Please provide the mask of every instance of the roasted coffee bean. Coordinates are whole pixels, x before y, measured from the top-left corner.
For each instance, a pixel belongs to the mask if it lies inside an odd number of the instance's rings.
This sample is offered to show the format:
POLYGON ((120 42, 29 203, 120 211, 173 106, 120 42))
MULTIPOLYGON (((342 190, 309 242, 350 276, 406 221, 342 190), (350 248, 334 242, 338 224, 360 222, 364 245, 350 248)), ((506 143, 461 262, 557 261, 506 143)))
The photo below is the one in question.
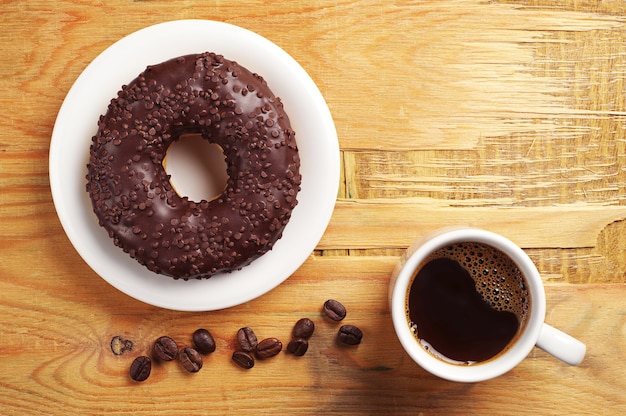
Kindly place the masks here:
POLYGON ((198 372, 202 368, 203 364, 202 357, 199 352, 192 348, 187 347, 180 350, 178 354, 180 365, 186 370, 193 373, 198 372))
POLYGON ((257 347, 258 343, 258 340, 253 330, 249 327, 239 328, 237 335, 237 340, 241 350, 248 352, 254 351, 257 347))
POLYGON ((250 369, 254 366, 255 362, 254 358, 250 353, 243 351, 235 351, 232 355, 232 361, 239 366, 245 369, 250 369))
POLYGON ((208 330, 202 328, 195 331, 192 336, 192 339, 197 351, 203 354, 208 354, 214 352, 216 349, 216 345, 215 341, 213 337, 208 330))
POLYGON ((110 345, 112 352, 116 355, 122 355, 124 352, 132 350, 133 346, 133 342, 125 339, 120 336, 114 336, 111 341, 110 345))
POLYGON ((171 338, 166 336, 162 336, 155 341, 153 350, 156 357, 157 358, 164 361, 170 361, 175 359, 178 353, 178 347, 175 341, 171 338))
POLYGON ((315 327, 314 322, 308 318, 303 318, 295 323, 292 333, 293 338, 300 338, 309 339, 312 335, 314 331, 315 327))
POLYGON ((339 302, 333 299, 329 299, 324 303, 323 310, 326 315, 331 319, 335 321, 340 321, 344 319, 346 315, 346 308, 339 302))
POLYGON ((256 354, 259 359, 267 359, 275 356, 281 352, 282 348, 282 342, 276 338, 268 338, 259 342, 256 349, 256 354))
POLYGON ((288 343, 287 347, 287 351, 292 354, 296 356, 303 356, 308 349, 308 345, 309 345, 307 340, 303 338, 294 338, 288 343))
POLYGON ((151 361, 149 357, 145 356, 139 356, 133 361, 130 367, 129 373, 131 378, 136 381, 142 381, 146 380, 149 376, 151 372, 151 361))
POLYGON ((363 336, 362 331, 358 327, 351 325, 344 325, 339 329, 337 339, 340 343, 348 345, 356 345, 360 344, 363 336))

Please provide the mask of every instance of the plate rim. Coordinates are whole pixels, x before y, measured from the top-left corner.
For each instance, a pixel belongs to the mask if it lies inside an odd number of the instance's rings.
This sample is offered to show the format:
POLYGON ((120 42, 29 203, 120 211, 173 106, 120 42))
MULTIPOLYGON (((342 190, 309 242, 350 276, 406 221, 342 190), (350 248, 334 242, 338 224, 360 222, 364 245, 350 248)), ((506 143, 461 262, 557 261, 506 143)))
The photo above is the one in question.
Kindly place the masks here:
MULTIPOLYGON (((75 250, 93 271, 109 284, 127 295, 144 303, 166 309, 182 311, 212 311, 236 306, 257 298, 277 287, 290 277, 306 260, 317 246, 329 224, 336 203, 340 180, 340 152, 336 128, 329 108, 318 87, 301 65, 282 48, 260 35, 242 27, 219 21, 202 19, 184 19, 163 22, 142 28, 119 39, 103 50, 86 66, 70 87, 58 111, 51 137, 49 153, 49 179, 54 206, 63 229, 75 250), (327 148, 323 168, 327 172, 324 186, 328 189, 324 195, 327 199, 316 209, 317 225, 315 233, 298 253, 298 260, 282 270, 281 278, 275 278, 252 293, 232 299, 221 299, 211 304, 188 304, 186 300, 170 302, 152 299, 136 291, 132 286, 119 279, 112 279, 104 274, 100 266, 94 263, 93 255, 89 253, 88 246, 81 245, 80 236, 64 209, 64 199, 68 192, 62 184, 58 170, 62 152, 58 149, 64 143, 59 135, 64 131, 61 125, 68 117, 68 113, 80 95, 80 91, 101 66, 117 54, 125 54, 122 50, 136 42, 141 43, 142 38, 160 32, 178 30, 177 36, 181 36, 181 28, 185 29, 183 37, 194 31, 221 31, 238 34, 262 49, 271 51, 274 57, 279 57, 309 95, 307 99, 314 101, 314 109, 324 121, 323 131, 327 148)), ((157 279, 165 279, 184 284, 196 285, 217 280, 220 276, 202 280, 179 281, 150 272, 113 244, 93 213, 87 192, 83 189, 83 196, 88 202, 88 215, 98 228, 102 231, 100 236, 94 236, 93 240, 102 240, 103 234, 107 244, 119 252, 120 261, 124 256, 157 279)), ((283 236, 272 250, 241 271, 250 270, 254 265, 277 251, 288 232, 302 202, 294 210, 292 218, 285 228, 283 236)), ((97 119, 88 119, 91 129, 84 143, 84 170, 85 174, 91 138, 97 129, 97 119)), ((134 73, 124 82, 129 82, 147 66, 158 62, 139 60, 144 63, 120 70, 123 74, 134 73)), ((275 88, 268 79, 268 84, 285 103, 285 99, 275 88)), ((236 271, 224 278, 234 280, 235 275, 242 272, 236 271)), ((223 54, 227 57, 241 63, 240 57, 223 54)), ((102 114, 108 102, 99 102, 102 114)), ((289 103, 284 104, 292 120, 289 103)), ((176 55, 170 55, 168 59, 187 54, 183 52, 176 55)), ((213 48, 208 41, 205 50, 213 48)), ((296 128, 296 140, 301 137, 296 128)), ((250 69, 265 76, 269 74, 250 69)), ((83 188, 87 182, 81 177, 83 188)), ((116 88, 120 88, 123 83, 119 83, 116 88)), ((109 93, 109 99, 115 96, 109 93)), ((79 125, 78 130, 84 132, 79 125)))

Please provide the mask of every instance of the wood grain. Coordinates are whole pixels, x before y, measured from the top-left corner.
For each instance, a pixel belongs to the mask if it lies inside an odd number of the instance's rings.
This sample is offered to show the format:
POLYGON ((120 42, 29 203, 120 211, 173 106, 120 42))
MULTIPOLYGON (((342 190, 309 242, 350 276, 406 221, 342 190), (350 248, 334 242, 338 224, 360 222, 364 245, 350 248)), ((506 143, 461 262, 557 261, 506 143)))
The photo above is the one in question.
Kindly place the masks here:
POLYGON ((551 307, 547 318, 550 323, 587 340, 590 355, 580 367, 568 367, 536 349, 524 363, 504 377, 475 385, 461 385, 436 379, 416 367, 402 351, 394 336, 387 310, 386 291, 388 275, 395 262, 386 257, 312 258, 287 282, 266 296, 239 307, 211 314, 173 312, 142 306, 109 289, 94 277, 89 285, 80 285, 81 277, 65 278, 58 286, 78 287, 75 294, 48 296, 41 303, 26 310, 19 306, 24 289, 15 284, 2 283, 2 292, 18 298, 3 304, 4 320, 16 322, 32 322, 26 327, 5 327, 2 334, 13 340, 14 349, 3 349, 11 358, 12 370, 2 376, 2 402, 10 404, 15 414, 62 413, 70 406, 76 413, 89 414, 116 410, 139 414, 176 413, 183 407, 186 412, 201 413, 287 409, 295 413, 400 414, 423 411, 430 414, 467 414, 468 406, 501 414, 524 413, 528 395, 535 398, 534 412, 575 413, 613 403, 611 410, 623 410, 622 392, 626 384, 614 375, 624 370, 623 364, 610 358, 625 354, 623 343, 614 334, 624 329, 623 289, 614 285, 549 285, 547 294, 551 307), (198 375, 188 376, 174 363, 158 364, 147 382, 137 386, 125 376, 133 357, 146 353, 152 340, 165 332, 182 343, 187 343, 196 327, 208 327, 217 339, 218 350, 205 360, 205 366, 198 375), (296 358, 283 354, 269 361, 259 362, 252 371, 244 372, 230 363, 236 330, 242 326, 252 325, 259 335, 288 339, 294 319, 304 316, 312 318, 317 325, 309 351, 304 357, 296 358), (347 320, 365 330, 364 342, 355 349, 340 348, 333 342, 338 325, 325 319, 319 312, 326 295, 342 299, 349 311, 347 320), (135 340, 135 349, 121 356, 114 356, 107 345, 115 334, 135 340), (112 292, 103 300, 88 301, 89 297, 102 290, 112 292), (564 395, 556 409, 553 400, 564 395), (524 395, 515 391, 522 384, 524 395))
POLYGON ((236 413, 441 415, 464 414, 622 414, 626 412, 626 301, 626 35, 626 3, 621 1, 563 0, 429 0, 390 2, 366 0, 268 2, 134 1, 114 0, 105 2, 0 0, 0 109, 0 413, 4 415, 127 414, 217 414, 236 413), (162 21, 189 18, 213 19, 239 25, 263 35, 289 52, 309 72, 327 101, 337 127, 342 158, 340 190, 334 215, 315 252, 284 284, 256 300, 222 311, 196 314, 170 311, 142 304, 112 288, 89 269, 66 238, 54 210, 48 180, 48 148, 56 114, 69 88, 88 63, 115 41, 136 30, 162 21), (388 278, 402 251, 417 237, 439 226, 465 224, 499 232, 521 245, 536 263, 545 284, 548 300, 547 322, 587 342, 588 354, 580 367, 568 367, 536 348, 518 368, 495 380, 471 385, 450 383, 424 373, 402 350, 392 331, 386 300, 388 278), (211 329, 219 346, 199 374, 188 376, 174 363, 157 365, 146 383, 134 384, 126 374, 133 358, 148 351, 154 338, 168 333, 184 345, 198 326, 211 329), (236 329, 250 325, 262 336, 275 336, 287 342, 293 324, 306 315, 316 322, 309 353, 300 359, 283 354, 246 372, 230 363, 236 329), (347 304, 349 321, 365 330, 364 342, 356 349, 339 348, 333 340, 338 327, 321 316, 321 304, 331 296, 347 304), (115 334, 134 340, 135 348, 121 356, 113 355, 108 344, 115 334))

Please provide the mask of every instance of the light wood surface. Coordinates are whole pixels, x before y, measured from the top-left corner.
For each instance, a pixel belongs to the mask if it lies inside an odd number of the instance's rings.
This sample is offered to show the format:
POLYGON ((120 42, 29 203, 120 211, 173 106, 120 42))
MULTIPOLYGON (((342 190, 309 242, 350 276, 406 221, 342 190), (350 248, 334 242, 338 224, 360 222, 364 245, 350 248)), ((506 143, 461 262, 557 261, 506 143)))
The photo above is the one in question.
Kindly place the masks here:
POLYGON ((0 288, 0 415, 133 414, 389 414, 434 415, 469 414, 614 415, 626 413, 626 3, 622 1, 534 0, 457 0, 394 2, 371 0, 264 2, 260 1, 0 1, 0 288), (284 284, 256 300, 227 310, 204 313, 172 312, 143 304, 113 289, 84 263, 65 235, 56 216, 49 187, 47 159, 51 133, 61 102, 83 68, 109 45, 131 32, 158 22, 187 18, 213 19, 239 25, 263 35, 286 50, 311 74, 327 101, 337 126, 342 157, 341 186, 333 219, 314 253, 284 284), (497 379, 477 384, 460 384, 439 380, 417 367, 403 351, 392 330, 386 298, 389 275, 402 252, 415 239, 438 226, 469 224, 504 234, 525 248, 543 275, 548 301, 547 322, 586 342, 589 352, 580 367, 569 367, 536 348, 518 368, 497 379), (169 334, 184 345, 199 326, 215 334, 218 348, 198 374, 188 376, 176 364, 156 366, 147 382, 136 384, 126 375, 134 357, 146 353, 156 337, 169 334), (306 315, 318 325, 307 354, 297 359, 284 353, 245 372, 229 362, 238 327, 252 326, 260 336, 288 340, 293 323, 306 315), (338 327, 320 315, 321 304, 332 297, 347 305, 348 321, 364 329, 363 343, 356 349, 337 348, 333 339, 338 327), (120 356, 113 355, 108 343, 116 334, 132 340, 136 347, 120 356))

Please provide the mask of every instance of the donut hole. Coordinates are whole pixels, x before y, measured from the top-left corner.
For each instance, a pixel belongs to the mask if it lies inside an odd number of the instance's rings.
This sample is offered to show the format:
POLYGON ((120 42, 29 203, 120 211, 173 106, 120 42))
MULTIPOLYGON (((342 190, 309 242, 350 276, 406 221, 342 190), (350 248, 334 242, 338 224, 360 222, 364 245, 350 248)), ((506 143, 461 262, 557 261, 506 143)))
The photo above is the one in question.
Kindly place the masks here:
POLYGON ((226 188, 228 179, 227 166, 222 148, 218 145, 202 138, 200 134, 184 134, 169 146, 163 164, 164 169, 170 177, 170 183, 179 196, 187 198, 192 201, 199 202, 203 200, 210 201, 221 195, 226 188))

